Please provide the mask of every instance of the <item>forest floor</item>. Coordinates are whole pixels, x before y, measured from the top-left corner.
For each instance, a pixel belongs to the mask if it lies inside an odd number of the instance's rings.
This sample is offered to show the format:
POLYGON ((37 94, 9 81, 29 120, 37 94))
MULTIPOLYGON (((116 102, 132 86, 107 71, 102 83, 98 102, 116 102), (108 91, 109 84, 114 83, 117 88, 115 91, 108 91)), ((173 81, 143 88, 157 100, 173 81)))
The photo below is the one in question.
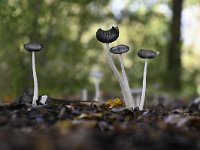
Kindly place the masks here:
POLYGON ((28 149, 33 150, 94 150, 109 149, 118 150, 122 149, 127 150, 150 150, 148 149, 156 150, 181 149, 196 150, 200 149, 200 111, 186 108, 174 109, 168 108, 161 105, 141 111, 137 109, 131 111, 120 106, 112 107, 105 105, 100 105, 96 102, 89 101, 81 102, 68 101, 43 105, 34 108, 22 102, 18 102, 0 106, 0 150, 24 150, 28 149))

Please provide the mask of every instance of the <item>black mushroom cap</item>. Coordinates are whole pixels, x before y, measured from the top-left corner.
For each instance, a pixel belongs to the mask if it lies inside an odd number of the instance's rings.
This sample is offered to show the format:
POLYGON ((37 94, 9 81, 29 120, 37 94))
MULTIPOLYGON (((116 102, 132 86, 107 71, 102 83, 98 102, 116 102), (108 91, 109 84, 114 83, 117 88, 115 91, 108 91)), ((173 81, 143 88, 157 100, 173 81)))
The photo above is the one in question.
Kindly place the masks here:
POLYGON ((112 27, 111 29, 107 30, 102 30, 101 28, 97 30, 96 34, 96 38, 99 39, 97 40, 103 43, 110 43, 116 40, 119 36, 119 31, 118 27, 112 27))
POLYGON ((138 56, 141 58, 146 59, 150 59, 155 57, 159 55, 159 52, 155 52, 151 50, 147 50, 141 49, 138 51, 138 56))
POLYGON ((28 44, 24 44, 24 47, 27 51, 32 52, 37 52, 42 50, 43 49, 43 45, 42 44, 34 43, 26 43, 28 44))
POLYGON ((118 45, 116 46, 111 48, 110 51, 111 53, 116 54, 120 54, 125 53, 129 51, 129 47, 126 45, 120 44, 122 45, 118 45))

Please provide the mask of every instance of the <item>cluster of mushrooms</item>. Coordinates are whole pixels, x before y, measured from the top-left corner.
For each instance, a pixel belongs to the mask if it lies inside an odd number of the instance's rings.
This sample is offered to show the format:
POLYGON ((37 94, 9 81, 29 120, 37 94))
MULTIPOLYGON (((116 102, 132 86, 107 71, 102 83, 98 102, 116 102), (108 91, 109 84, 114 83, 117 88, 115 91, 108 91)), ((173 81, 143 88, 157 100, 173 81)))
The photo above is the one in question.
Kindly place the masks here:
MULTIPOLYGON (((142 93, 140 101, 139 106, 133 98, 128 80, 125 70, 122 54, 128 52, 130 48, 126 45, 122 44, 111 48, 109 47, 109 43, 111 43, 118 39, 119 35, 119 31, 118 27, 112 27, 111 29, 107 30, 98 29, 96 33, 96 37, 100 42, 104 43, 105 48, 108 61, 109 64, 115 76, 118 81, 121 88, 122 93, 126 107, 132 109, 139 107, 140 110, 142 110, 144 106, 145 97, 146 85, 147 65, 148 59, 154 58, 155 57, 159 55, 159 52, 155 52, 151 50, 147 50, 141 49, 138 52, 138 56, 141 58, 145 59, 144 71, 143 78, 143 84, 142 93), (120 73, 115 64, 112 58, 112 57, 111 53, 120 55, 119 56, 119 60, 121 68, 121 73, 120 73)), ((35 53, 40 51, 43 49, 43 45, 38 43, 26 43, 28 44, 24 44, 24 48, 28 51, 32 53, 32 69, 34 84, 34 88, 32 104, 33 107, 37 106, 39 103, 42 104, 46 104, 48 97, 47 95, 43 95, 39 100, 38 91, 38 83, 35 64, 35 53)), ((96 97, 100 97, 98 93, 96 97)))
POLYGON ((129 51, 129 47, 128 46, 123 44, 115 46, 116 47, 109 47, 109 43, 111 43, 118 39, 119 35, 119 28, 117 27, 112 27, 111 29, 107 30, 102 30, 101 28, 97 30, 96 35, 97 40, 103 43, 104 43, 105 48, 108 62, 115 76, 118 81, 121 88, 122 93, 123 97, 126 107, 127 108, 132 109, 136 109, 134 108, 139 107, 140 110, 143 110, 145 98, 146 85, 147 65, 148 59, 154 58, 159 55, 159 52, 155 52, 151 50, 140 49, 138 52, 138 56, 141 58, 145 59, 144 71, 143 78, 143 84, 142 93, 140 101, 139 106, 136 105, 138 105, 133 98, 128 80, 125 70, 124 65, 123 58, 122 54, 127 52, 129 51), (115 64, 112 58, 112 57, 111 53, 120 55, 119 56, 119 60, 121 67, 121 73, 120 73, 115 64))

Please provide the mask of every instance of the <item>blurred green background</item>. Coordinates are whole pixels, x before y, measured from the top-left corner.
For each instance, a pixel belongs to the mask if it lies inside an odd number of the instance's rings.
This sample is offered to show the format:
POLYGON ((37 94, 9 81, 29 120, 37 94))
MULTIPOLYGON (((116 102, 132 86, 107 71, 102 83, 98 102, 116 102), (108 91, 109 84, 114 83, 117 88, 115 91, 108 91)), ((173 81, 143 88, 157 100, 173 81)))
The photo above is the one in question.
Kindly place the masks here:
POLYGON ((160 51, 160 56, 149 63, 147 80, 148 94, 157 92, 165 94, 179 95, 187 97, 197 95, 200 84, 199 72, 200 64, 199 58, 200 54, 200 44, 199 40, 200 30, 200 4, 199 0, 78 0, 0 0, 0 99, 5 100, 14 99, 25 92, 31 93, 33 90, 33 85, 31 65, 31 54, 24 50, 23 44, 29 42, 38 42, 44 44, 44 50, 36 54, 36 66, 39 83, 39 95, 46 94, 55 97, 79 98, 81 89, 87 88, 89 95, 94 95, 94 87, 89 73, 93 70, 100 70, 104 75, 101 82, 100 87, 102 94, 107 95, 120 95, 120 89, 112 71, 109 67, 104 53, 102 44, 96 40, 95 34, 98 28, 107 29, 114 25, 118 26, 120 30, 120 36, 117 41, 110 45, 125 44, 130 47, 130 51, 124 56, 127 75, 129 79, 131 87, 139 89, 142 85, 142 78, 144 61, 137 57, 137 51, 141 48, 150 49, 160 51))

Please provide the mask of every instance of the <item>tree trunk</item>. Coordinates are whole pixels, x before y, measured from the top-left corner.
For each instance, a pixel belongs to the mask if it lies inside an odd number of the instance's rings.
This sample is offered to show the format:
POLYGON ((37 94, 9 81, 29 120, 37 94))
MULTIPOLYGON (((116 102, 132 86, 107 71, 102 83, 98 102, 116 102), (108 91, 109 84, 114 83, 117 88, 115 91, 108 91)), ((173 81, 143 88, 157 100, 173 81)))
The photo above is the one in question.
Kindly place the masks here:
POLYGON ((174 91, 174 92, 182 90, 181 89, 181 73, 182 69, 181 60, 181 44, 182 46, 181 37, 181 16, 183 1, 185 0, 172 0, 172 14, 173 14, 171 23, 170 32, 171 37, 169 41, 168 57, 167 72, 167 82, 168 88, 174 91))

